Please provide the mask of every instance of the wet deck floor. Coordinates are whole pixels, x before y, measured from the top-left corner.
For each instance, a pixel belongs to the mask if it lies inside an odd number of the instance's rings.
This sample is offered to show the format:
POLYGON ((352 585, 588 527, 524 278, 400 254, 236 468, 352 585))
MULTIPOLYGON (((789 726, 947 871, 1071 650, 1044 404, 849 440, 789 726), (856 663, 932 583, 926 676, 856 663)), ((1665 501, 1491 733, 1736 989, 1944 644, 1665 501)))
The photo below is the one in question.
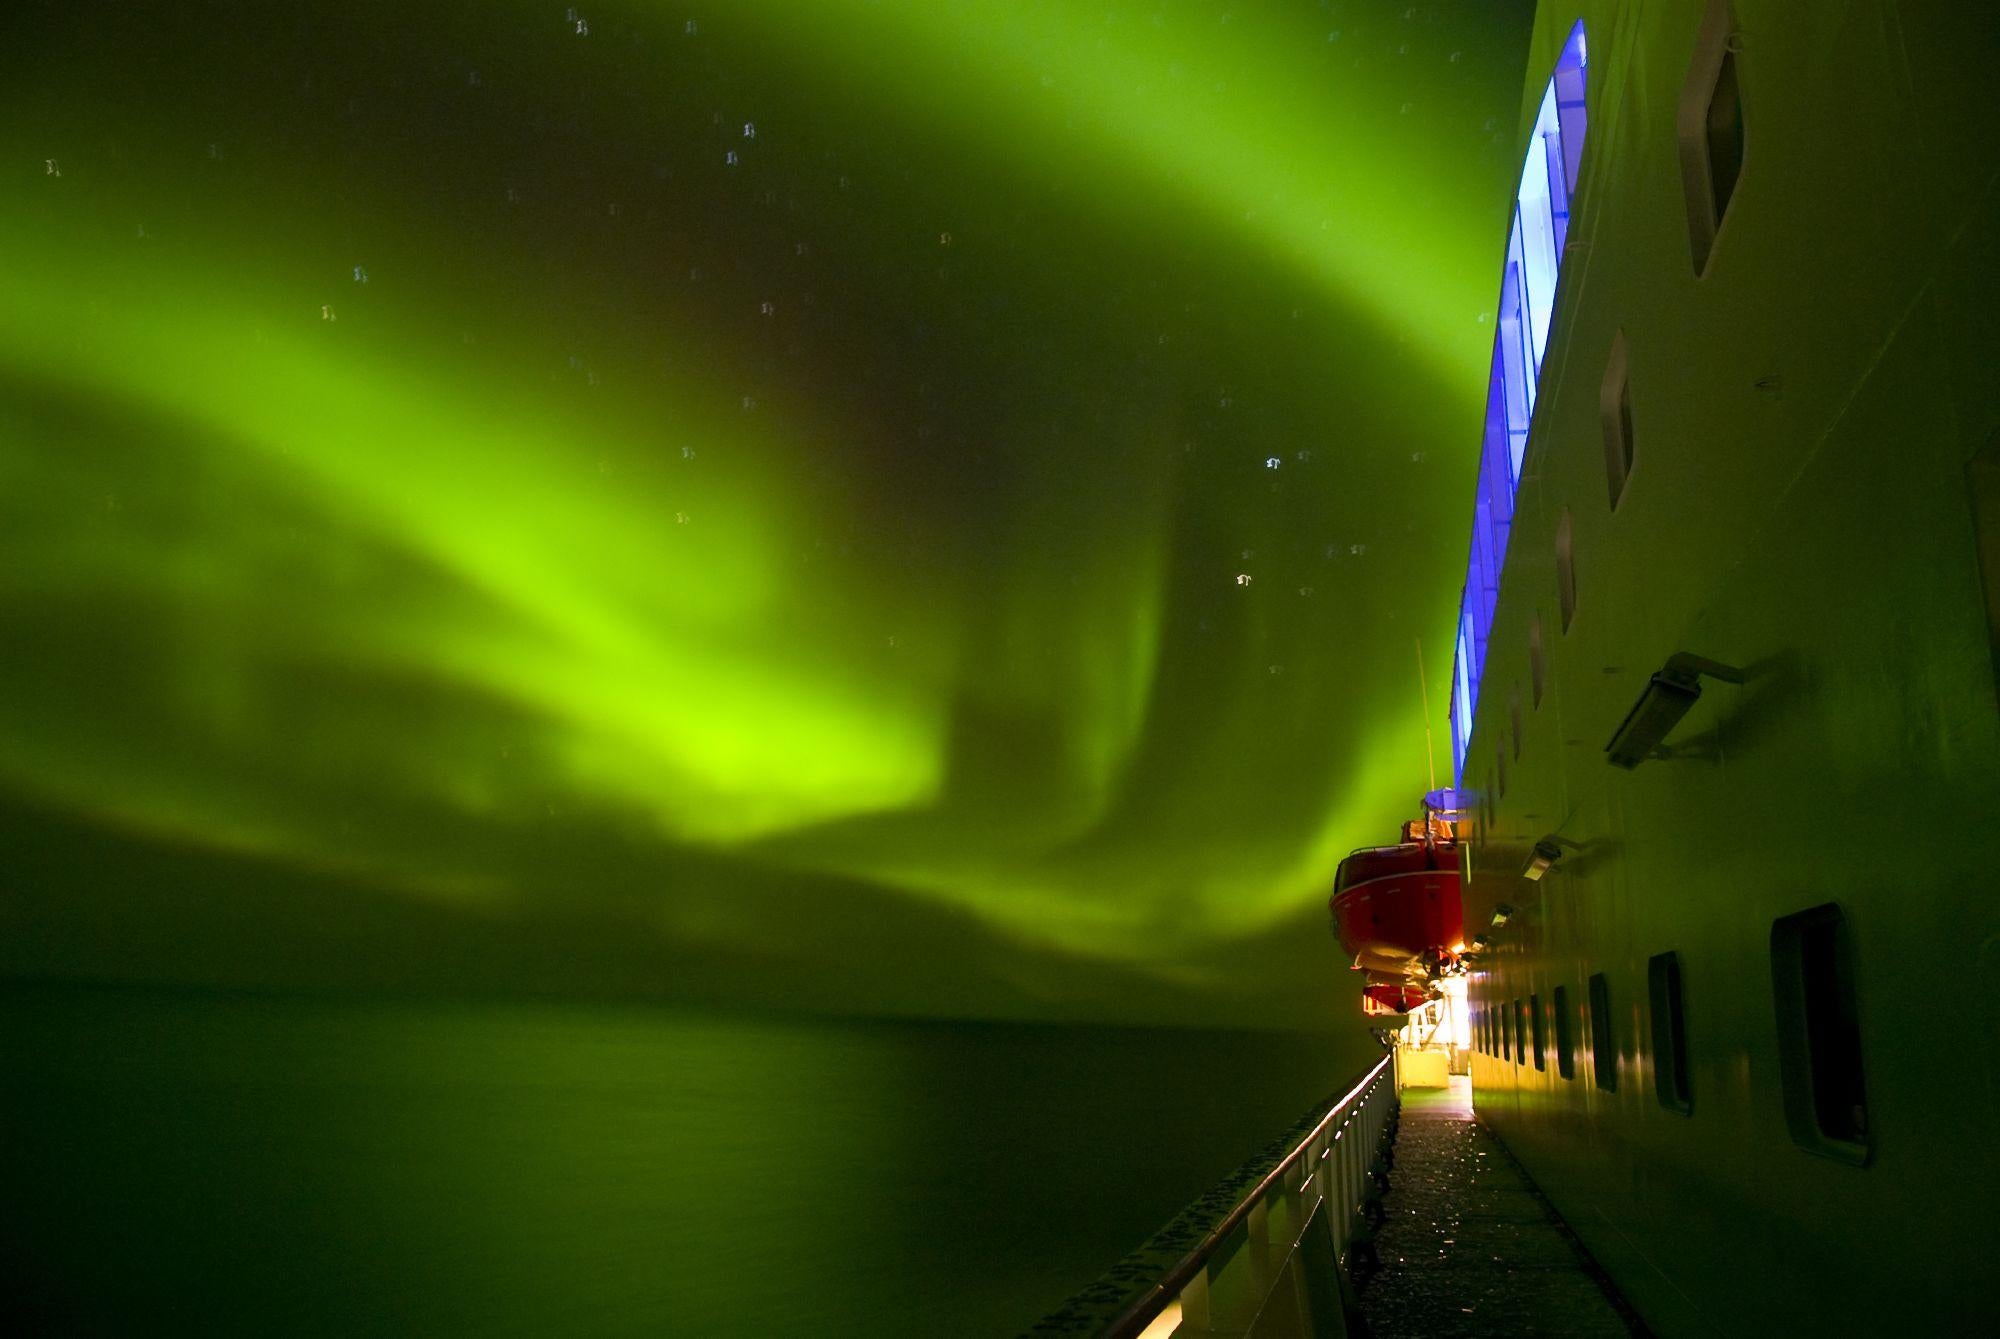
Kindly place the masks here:
POLYGON ((1504 1147, 1472 1118, 1469 1079, 1454 1076, 1449 1090, 1406 1089, 1384 1224, 1375 1237, 1381 1268, 1360 1292, 1361 1309, 1375 1338, 1520 1335, 1621 1336, 1647 1333, 1613 1293, 1504 1147))

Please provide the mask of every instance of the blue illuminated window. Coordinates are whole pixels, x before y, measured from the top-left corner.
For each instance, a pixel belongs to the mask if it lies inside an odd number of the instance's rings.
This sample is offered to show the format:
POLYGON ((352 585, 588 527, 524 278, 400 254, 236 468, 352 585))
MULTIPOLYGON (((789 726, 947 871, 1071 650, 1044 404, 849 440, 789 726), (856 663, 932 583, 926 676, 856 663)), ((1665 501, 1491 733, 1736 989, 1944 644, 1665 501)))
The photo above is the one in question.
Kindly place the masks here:
POLYGON ((1513 513, 1535 407, 1538 378, 1553 319, 1558 277, 1567 241, 1571 202, 1586 131, 1584 96, 1587 58, 1584 26, 1578 22, 1565 43, 1542 99, 1519 183, 1502 274, 1469 558, 1457 629, 1451 710, 1455 774, 1462 778, 1513 513))

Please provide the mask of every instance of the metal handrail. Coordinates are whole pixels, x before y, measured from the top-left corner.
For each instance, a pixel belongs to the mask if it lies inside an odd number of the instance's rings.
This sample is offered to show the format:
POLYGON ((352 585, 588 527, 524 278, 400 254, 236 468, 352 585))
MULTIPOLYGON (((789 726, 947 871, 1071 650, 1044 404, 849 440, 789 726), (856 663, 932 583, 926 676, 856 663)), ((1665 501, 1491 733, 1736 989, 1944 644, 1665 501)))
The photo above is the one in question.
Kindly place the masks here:
POLYGON ((1279 1189, 1302 1158, 1338 1122, 1342 1122, 1378 1082, 1388 1079, 1394 1056, 1386 1055, 1345 1094, 1330 1107, 1325 1115, 1197 1244, 1144 1293, 1118 1314, 1100 1333, 1107 1339, 1136 1339, 1206 1268, 1227 1240, 1273 1192, 1279 1189))

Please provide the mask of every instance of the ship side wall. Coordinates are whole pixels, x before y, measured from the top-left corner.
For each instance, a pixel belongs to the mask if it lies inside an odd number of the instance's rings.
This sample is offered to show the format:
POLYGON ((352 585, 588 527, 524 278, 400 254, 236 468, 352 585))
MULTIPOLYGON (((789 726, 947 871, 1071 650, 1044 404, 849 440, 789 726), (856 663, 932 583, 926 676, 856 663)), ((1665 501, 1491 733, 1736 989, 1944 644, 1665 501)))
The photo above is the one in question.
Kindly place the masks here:
POLYGON ((1472 1072, 1478 1117, 1492 1125, 1648 1321, 1662 1333, 1892 1330, 1978 1318, 1995 1214, 1995 873, 1987 850, 2000 810, 2000 708, 1972 475, 2000 432, 2000 24, 1989 6, 1913 0, 1815 4, 1736 0, 1731 48, 1743 114, 1743 167, 1703 272, 1697 275, 1684 176, 1680 108, 1703 32, 1704 3, 1656 0, 1541 9, 1524 124, 1563 39, 1580 16, 1590 37, 1589 125, 1567 258, 1463 782, 1484 796, 1465 894, 1468 936, 1510 907, 1471 983, 1480 1036, 1472 1072), (1826 903, 1838 908, 1866 1092, 1857 1148, 1807 1148, 1788 1119, 1782 973, 1774 977, 1774 923, 1826 903), (1608 764, 1605 746, 1670 656, 1683 651, 1751 671, 1742 686, 1707 678, 1700 699, 1666 738, 1673 755, 1624 770, 1608 764), (1672 952, 1679 968, 1685 1082, 1663 1097, 1651 958, 1672 952), (1623 334, 1633 463, 1613 507, 1603 413, 1607 365, 1623 334), (1495 1030, 1538 1008, 1545 1054, 1500 1058, 1495 1030), (1574 568, 1574 617, 1564 631, 1555 554, 1565 515, 1574 568), (1563 856, 1539 883, 1522 877, 1534 843, 1555 836, 1563 856), (1534 700, 1529 629, 1542 623, 1543 691, 1534 700), (1609 1004, 1592 1029, 1589 980, 1600 973, 1609 1004), (1556 1039, 1573 1040, 1573 1077, 1562 1075, 1556 1039), (1593 1058, 1608 1031, 1609 1074, 1593 1058))

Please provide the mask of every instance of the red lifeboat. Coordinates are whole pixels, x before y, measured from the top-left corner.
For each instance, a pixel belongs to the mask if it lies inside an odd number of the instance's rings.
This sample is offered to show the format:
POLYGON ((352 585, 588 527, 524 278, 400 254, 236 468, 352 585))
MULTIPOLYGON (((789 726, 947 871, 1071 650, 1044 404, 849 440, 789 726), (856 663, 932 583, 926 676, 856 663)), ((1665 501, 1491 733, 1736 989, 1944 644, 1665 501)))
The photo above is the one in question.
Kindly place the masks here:
POLYGON ((1423 987, 1407 984, 1370 984, 1363 987, 1363 1011, 1365 1015, 1405 1014, 1425 1003, 1429 994, 1423 987))
POLYGON ((1340 863, 1329 905, 1335 929, 1356 970, 1365 972, 1364 1012, 1407 1012, 1427 999, 1429 980, 1454 968, 1461 948, 1462 920, 1458 842, 1450 819, 1431 816, 1405 825, 1401 844, 1357 850, 1340 863))

